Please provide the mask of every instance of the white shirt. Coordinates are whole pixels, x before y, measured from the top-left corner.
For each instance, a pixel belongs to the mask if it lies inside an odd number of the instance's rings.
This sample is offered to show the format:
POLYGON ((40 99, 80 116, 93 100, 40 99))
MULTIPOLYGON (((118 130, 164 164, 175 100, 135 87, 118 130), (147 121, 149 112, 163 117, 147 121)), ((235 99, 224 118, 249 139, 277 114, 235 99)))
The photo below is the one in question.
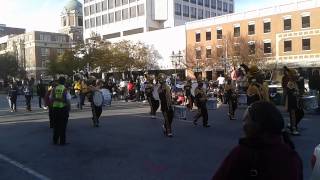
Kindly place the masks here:
POLYGON ((225 78, 223 77, 218 77, 217 80, 219 85, 223 85, 225 82, 225 78))

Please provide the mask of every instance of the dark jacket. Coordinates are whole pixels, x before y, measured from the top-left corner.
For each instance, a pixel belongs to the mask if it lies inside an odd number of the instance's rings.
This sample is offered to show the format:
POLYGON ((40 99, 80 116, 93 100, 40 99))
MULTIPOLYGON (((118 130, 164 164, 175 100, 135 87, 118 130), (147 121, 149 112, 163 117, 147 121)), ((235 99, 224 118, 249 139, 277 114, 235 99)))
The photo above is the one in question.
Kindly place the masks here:
POLYGON ((8 97, 13 98, 11 99, 16 99, 18 95, 18 88, 14 86, 12 88, 11 86, 9 90, 8 91, 8 97))
POLYGON ((46 89, 44 84, 40 83, 37 85, 37 95, 41 97, 45 97, 46 93, 46 89))
POLYGON ((255 178, 250 178, 250 170, 257 170, 259 176, 255 179, 262 180, 303 180, 303 171, 302 162, 298 154, 288 145, 283 142, 281 137, 277 137, 269 140, 268 142, 257 139, 240 139, 239 145, 234 148, 224 161, 221 166, 211 180, 249 180, 255 178))

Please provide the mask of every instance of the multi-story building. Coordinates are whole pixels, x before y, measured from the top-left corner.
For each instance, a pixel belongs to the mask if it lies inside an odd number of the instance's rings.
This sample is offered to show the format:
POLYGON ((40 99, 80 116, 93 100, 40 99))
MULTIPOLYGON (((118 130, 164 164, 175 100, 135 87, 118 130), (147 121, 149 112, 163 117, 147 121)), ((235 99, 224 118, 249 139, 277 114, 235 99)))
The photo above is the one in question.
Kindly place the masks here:
POLYGON ((234 12, 234 4, 233 0, 84 0, 84 40, 88 39, 93 36, 100 35, 104 40, 109 39, 157 30, 166 28, 170 28, 185 24, 185 22, 208 18, 234 12))
POLYGON ((305 67, 309 68, 316 67, 320 67, 320 0, 304 0, 286 4, 250 11, 231 14, 187 23, 186 25, 187 37, 187 61, 189 69, 189 74, 193 74, 193 72, 202 72, 202 76, 211 76, 211 72, 217 68, 223 69, 229 64, 232 59, 237 58, 241 63, 241 57, 233 57, 234 53, 228 52, 230 45, 235 47, 242 43, 247 44, 247 48, 240 51, 248 51, 249 56, 255 55, 259 48, 262 54, 259 63, 263 63, 269 66, 269 68, 280 68, 285 65, 293 68, 300 67, 305 67), (227 41, 233 42, 233 44, 228 43, 227 41))
POLYGON ((7 53, 11 53, 17 57, 20 66, 25 68, 27 72, 28 77, 32 77, 39 80, 41 76, 46 74, 47 65, 51 57, 62 54, 66 49, 71 49, 71 44, 69 41, 69 36, 66 34, 46 32, 34 31, 23 34, 14 36, 7 36, 0 38, 0 44, 5 44, 6 48, 1 50, 0 49, 0 54, 7 53))
POLYGON ((6 36, 9 35, 16 35, 25 33, 25 29, 21 28, 8 27, 4 24, 0 24, 0 37, 6 36))

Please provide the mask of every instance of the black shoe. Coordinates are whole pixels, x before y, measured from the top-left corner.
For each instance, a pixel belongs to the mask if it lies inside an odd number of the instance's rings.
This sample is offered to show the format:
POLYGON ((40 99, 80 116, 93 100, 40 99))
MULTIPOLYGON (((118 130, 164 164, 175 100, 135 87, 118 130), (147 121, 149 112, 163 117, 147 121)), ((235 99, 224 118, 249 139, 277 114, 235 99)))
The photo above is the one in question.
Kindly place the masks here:
POLYGON ((202 126, 205 128, 208 128, 212 126, 209 125, 207 124, 202 126))

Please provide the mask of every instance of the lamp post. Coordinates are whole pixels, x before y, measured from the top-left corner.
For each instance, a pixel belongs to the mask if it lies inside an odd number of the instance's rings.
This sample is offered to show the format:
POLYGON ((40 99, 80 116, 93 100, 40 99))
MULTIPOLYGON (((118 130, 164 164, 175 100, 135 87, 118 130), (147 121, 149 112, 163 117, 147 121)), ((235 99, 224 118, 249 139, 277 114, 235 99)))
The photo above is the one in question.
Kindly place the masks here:
POLYGON ((172 51, 171 60, 171 61, 174 66, 175 74, 174 78, 175 76, 174 80, 175 78, 175 84, 176 86, 177 71, 177 67, 181 65, 180 64, 182 60, 183 57, 181 52, 180 49, 176 55, 174 51, 172 51))

